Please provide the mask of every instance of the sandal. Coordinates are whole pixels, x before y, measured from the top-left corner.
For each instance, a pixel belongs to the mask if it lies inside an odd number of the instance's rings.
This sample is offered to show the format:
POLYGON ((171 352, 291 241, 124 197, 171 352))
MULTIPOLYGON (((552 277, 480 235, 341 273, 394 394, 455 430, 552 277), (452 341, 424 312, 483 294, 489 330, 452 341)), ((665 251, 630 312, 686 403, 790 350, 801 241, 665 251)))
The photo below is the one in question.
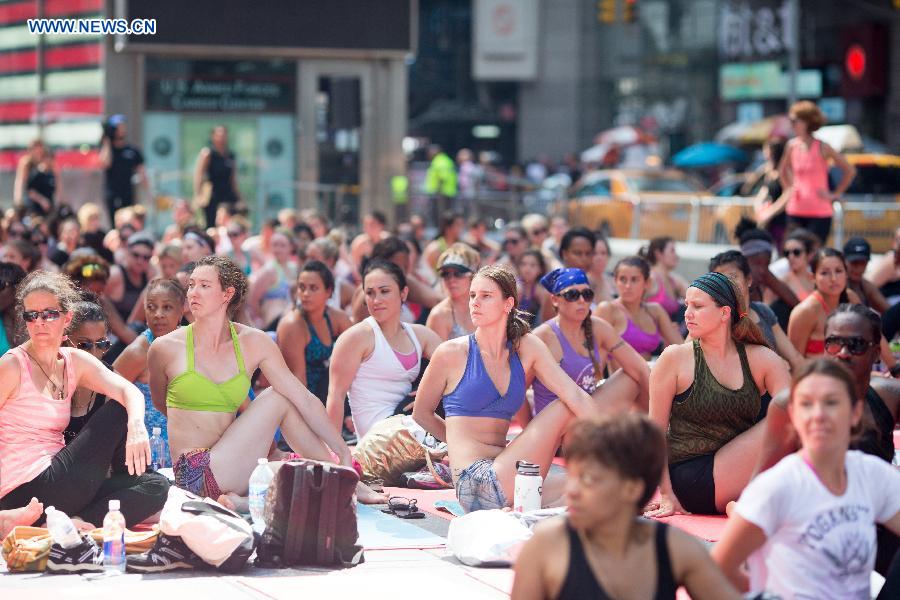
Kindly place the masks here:
POLYGON ((417 508, 417 499, 410 499, 402 497, 390 497, 388 503, 388 507, 382 510, 383 513, 392 514, 402 519, 424 519, 426 514, 417 508))

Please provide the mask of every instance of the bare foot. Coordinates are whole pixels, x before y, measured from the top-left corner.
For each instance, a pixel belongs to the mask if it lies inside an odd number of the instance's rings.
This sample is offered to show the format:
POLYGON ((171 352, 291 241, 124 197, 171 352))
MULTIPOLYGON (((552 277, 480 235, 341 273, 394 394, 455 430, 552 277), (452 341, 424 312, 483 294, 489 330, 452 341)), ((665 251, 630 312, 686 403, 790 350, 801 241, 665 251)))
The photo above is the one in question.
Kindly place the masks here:
POLYGON ((726 516, 731 516, 733 510, 735 505, 735 501, 731 501, 727 503, 726 508, 726 516))
POLYGON ((27 526, 31 525, 40 517, 43 512, 43 504, 39 502, 36 498, 32 498, 28 505, 22 508, 0 511, 0 539, 5 538, 8 533, 16 526, 27 526))
POLYGON ((363 504, 383 504, 388 502, 388 496, 385 494, 376 492, 362 482, 358 482, 356 489, 357 500, 363 504))
POLYGON ((234 493, 229 492, 219 496, 217 500, 221 505, 233 511, 240 513, 249 513, 249 501, 247 497, 243 497, 234 493))

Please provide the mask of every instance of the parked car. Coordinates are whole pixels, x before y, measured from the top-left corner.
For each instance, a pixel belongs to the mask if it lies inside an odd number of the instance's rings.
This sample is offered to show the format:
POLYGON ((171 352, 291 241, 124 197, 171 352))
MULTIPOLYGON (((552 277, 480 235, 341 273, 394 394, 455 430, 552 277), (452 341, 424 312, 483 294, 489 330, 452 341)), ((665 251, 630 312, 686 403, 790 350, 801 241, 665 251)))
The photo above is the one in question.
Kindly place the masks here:
MULTIPOLYGON (((887 154, 847 154, 846 159, 857 168, 857 175, 845 194, 844 201, 852 203, 865 203, 865 208, 845 210, 844 221, 844 240, 854 236, 863 236, 870 242, 873 252, 884 252, 892 248, 894 232, 900 225, 900 208, 897 204, 900 199, 900 156, 887 154)), ((832 184, 836 184, 839 174, 832 171, 832 184)))

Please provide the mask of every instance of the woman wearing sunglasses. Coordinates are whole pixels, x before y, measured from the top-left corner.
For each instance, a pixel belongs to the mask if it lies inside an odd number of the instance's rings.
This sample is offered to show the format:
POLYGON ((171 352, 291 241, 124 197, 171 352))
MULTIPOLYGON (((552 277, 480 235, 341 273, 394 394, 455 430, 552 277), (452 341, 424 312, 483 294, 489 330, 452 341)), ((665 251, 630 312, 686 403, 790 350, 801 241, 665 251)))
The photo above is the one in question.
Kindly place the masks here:
MULTIPOLYGON (((67 330, 66 345, 87 352, 103 363, 103 357, 112 345, 108 337, 106 318, 100 305, 90 300, 84 300, 76 303, 72 309, 72 319, 67 330)), ((79 387, 74 392, 71 403, 71 418, 63 434, 67 445, 72 442, 88 421, 106 402, 106 396, 86 387, 79 387)))
POLYGON ((474 328, 468 310, 469 289, 473 273, 477 270, 480 257, 477 252, 464 243, 455 243, 440 255, 437 262, 439 275, 447 297, 436 305, 431 311, 425 325, 431 329, 444 341, 468 335, 474 328))
POLYGON ((810 269, 810 259, 813 254, 818 238, 813 234, 803 229, 794 229, 785 239, 782 253, 787 262, 788 271, 780 278, 794 293, 801 302, 815 290, 815 279, 810 269))
POLYGON ((646 260, 637 256, 624 258, 617 263, 613 273, 619 297, 614 300, 600 303, 594 314, 612 325, 613 329, 633 348, 645 359, 649 360, 652 356, 671 344, 680 344, 684 341, 668 314, 658 303, 645 302, 644 298, 651 275, 650 267, 646 260))
MULTIPOLYGON (((767 591, 784 598, 871 598, 870 577, 876 561, 876 524, 881 523, 893 534, 900 534, 900 472, 883 461, 850 448, 852 433, 862 421, 864 406, 852 374, 834 360, 820 359, 810 362, 794 381, 787 404, 787 411, 801 448, 753 480, 743 492, 731 514, 721 539, 711 553, 727 577, 742 591, 767 591), (741 568, 746 562, 749 573, 741 568)), ((891 592, 884 588, 878 598, 897 598, 897 587, 891 592)), ((885 588, 898 583, 889 576, 885 588)))
MULTIPOLYGON (((533 331, 548 347, 554 359, 562 369, 578 386, 603 404, 616 406, 610 412, 625 412, 636 406, 646 412, 648 399, 649 369, 642 357, 620 337, 609 323, 591 315, 590 304, 594 298, 594 292, 584 271, 580 269, 565 268, 553 270, 541 279, 541 284, 551 295, 558 315, 533 331), (611 356, 622 367, 604 382, 602 356, 611 356)), ((535 416, 557 398, 538 378, 533 381, 535 416)))
POLYGON ((650 416, 667 434, 669 464, 660 483, 660 499, 649 504, 647 516, 662 517, 678 512, 709 514, 724 513, 727 503, 737 497, 750 479, 754 466, 753 456, 759 449, 763 428, 756 425, 765 412, 761 397, 765 391, 773 396, 790 385, 790 377, 784 360, 769 348, 763 334, 748 314, 747 300, 732 280, 720 273, 711 272, 697 278, 687 290, 685 320, 692 342, 667 347, 650 374, 650 416))
MULTIPOLYGON (((35 272, 21 283, 17 298, 30 340, 0 357, 0 472, 4 473, 0 487, 0 509, 25 506, 32 497, 92 524, 101 524, 110 499, 120 499, 127 525, 133 526, 161 509, 167 496, 168 484, 164 477, 145 471, 151 459, 148 436, 144 424, 143 397, 133 385, 107 368, 92 353, 61 345, 80 295, 69 279, 59 274, 35 272), (95 412, 70 444, 66 447, 63 432, 71 419, 73 395, 78 388, 87 388, 110 399, 95 412)), ((81 339, 83 343, 91 342, 96 353, 97 330, 81 339)))
POLYGON ((539 465, 543 483, 543 505, 556 505, 562 498, 564 479, 547 473, 566 429, 574 419, 591 416, 608 409, 597 403, 564 372, 541 340, 530 333, 528 324, 516 309, 518 302, 515 274, 499 264, 479 269, 471 284, 469 306, 475 332, 468 336, 444 342, 434 354, 417 391, 413 417, 425 429, 439 439, 447 442, 457 497, 466 511, 503 508, 512 504, 517 461, 524 460, 539 465), (537 376, 558 399, 539 413, 512 442, 506 445, 510 422, 524 404, 527 382, 537 376), (442 418, 435 412, 441 402, 446 416, 442 418))
POLYGON ((144 311, 148 326, 120 355, 113 364, 114 370, 133 383, 141 390, 145 400, 145 424, 149 432, 155 427, 161 428, 161 437, 168 442, 168 429, 166 416, 157 410, 152 401, 149 383, 148 353, 151 345, 155 339, 168 334, 177 329, 180 324, 186 297, 184 290, 176 280, 171 279, 155 278, 148 284, 144 298, 144 311))

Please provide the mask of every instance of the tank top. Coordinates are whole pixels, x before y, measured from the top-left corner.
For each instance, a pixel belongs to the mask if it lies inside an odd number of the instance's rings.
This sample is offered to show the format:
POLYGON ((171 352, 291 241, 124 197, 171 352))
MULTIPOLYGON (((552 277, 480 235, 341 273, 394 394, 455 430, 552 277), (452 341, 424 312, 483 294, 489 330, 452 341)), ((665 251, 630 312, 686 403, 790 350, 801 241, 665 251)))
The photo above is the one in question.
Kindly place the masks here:
MULTIPOLYGON (((54 203, 54 199, 56 188, 56 181, 55 176, 52 170, 44 170, 34 165, 30 168, 26 186, 26 191, 33 190, 50 200, 52 206, 54 203)), ((28 212, 42 216, 46 216, 49 212, 44 210, 42 206, 29 198, 26 198, 26 204, 28 212)))
POLYGON ((657 283, 657 291, 650 297, 646 298, 646 302, 654 302, 660 304, 663 308, 670 316, 675 314, 680 308, 680 303, 666 293, 666 290, 662 276, 655 272, 651 272, 651 276, 657 283))
POLYGON ((419 374, 422 353, 421 346, 411 325, 401 322, 401 326, 413 342, 418 359, 412 369, 404 369, 374 317, 369 316, 363 321, 369 325, 373 332, 375 340, 373 353, 361 363, 348 391, 348 396, 355 428, 358 436, 362 437, 376 423, 392 415, 399 402, 411 392, 413 383, 419 374))
POLYGON ((830 217, 834 213, 831 200, 819 196, 820 191, 828 192, 829 188, 828 179, 828 168, 826 160, 822 154, 820 141, 815 139, 808 148, 801 142, 795 143, 791 151, 790 158, 793 181, 793 190, 786 206, 786 214, 790 216, 819 218, 830 217))
POLYGON ((135 285, 129 276, 127 270, 121 266, 124 282, 124 292, 122 298, 118 301, 113 302, 113 304, 123 319, 127 321, 135 305, 140 297, 148 282, 148 278, 147 274, 142 274, 140 284, 135 285))
POLYGON ((750 308, 756 312, 760 319, 757 324, 762 332, 767 342, 772 349, 776 348, 775 338, 773 328, 777 323, 777 317, 769 306, 761 302, 750 302, 750 308))
POLYGON ((893 433, 895 425, 893 416, 883 401, 870 385, 866 393, 865 399, 872 416, 874 427, 865 427, 858 439, 851 441, 850 448, 862 451, 890 462, 894 459, 895 451, 893 433))
POLYGON ((207 176, 212 188, 210 204, 216 204, 224 202, 235 202, 236 200, 232 184, 232 180, 235 168, 235 158, 233 153, 227 150, 225 154, 221 154, 210 145, 210 157, 207 169, 207 176))
MULTIPOLYGON (((560 330, 557 320, 554 319, 548 322, 558 340, 563 351, 563 355, 559 364, 565 373, 582 389, 589 394, 594 392, 602 374, 595 373, 593 363, 590 357, 585 357, 577 352, 560 330)), ((534 394, 534 415, 558 398, 536 377, 532 386, 534 394)), ((599 355, 599 349, 595 339, 593 350, 594 355, 602 370, 602 361, 599 355)))
POLYGON ((324 313, 326 325, 331 341, 331 345, 325 345, 318 336, 306 313, 301 311, 303 317, 310 334, 310 340, 305 349, 306 376, 307 388, 324 403, 327 399, 329 376, 329 360, 335 344, 335 336, 327 308, 324 313))
POLYGON ((485 417, 511 420, 524 402, 526 389, 524 369, 517 353, 513 351, 508 341, 510 377, 506 392, 502 395, 491 379, 484 365, 475 335, 471 334, 469 338, 469 345, 466 366, 462 377, 454 390, 443 397, 444 410, 447 417, 458 416, 485 417))
POLYGON ((453 309, 452 303, 450 307, 451 311, 452 325, 448 336, 448 340, 459 338, 471 333, 461 326, 456 319, 454 307, 453 309))
POLYGON ((717 381, 708 367, 699 341, 694 339, 694 381, 685 391, 675 396, 672 403, 669 427, 667 434, 670 464, 705 455, 713 454, 730 441, 754 425, 760 412, 761 396, 751 373, 744 344, 736 343, 743 376, 743 385, 737 390, 728 389, 717 381))
POLYGON ((540 304, 537 297, 536 288, 534 286, 530 295, 526 296, 523 294, 520 298, 518 308, 519 310, 528 314, 527 320, 532 328, 534 328, 538 322, 540 314, 540 304))
POLYGON ((652 354, 660 345, 663 339, 659 332, 658 325, 655 332, 649 333, 641 329, 631 318, 626 311, 626 327, 621 336, 623 340, 633 347, 639 354, 646 355, 652 354))
MULTIPOLYGON (((588 561, 580 537, 567 521, 566 527, 569 537, 570 556, 568 570, 557 600, 613 600, 602 587, 588 561)), ((655 522, 655 542, 657 573, 657 584, 653 600, 675 600, 677 587, 674 577, 667 544, 667 523, 655 522)))
POLYGON ((0 409, 0 498, 21 485, 32 480, 49 467, 53 458, 65 445, 63 433, 70 421, 72 396, 75 390, 75 373, 71 358, 72 349, 65 347, 58 349, 64 363, 66 391, 62 400, 43 395, 34 385, 31 360, 25 350, 20 346, 9 350, 18 359, 20 374, 18 396, 9 399, 0 409))

